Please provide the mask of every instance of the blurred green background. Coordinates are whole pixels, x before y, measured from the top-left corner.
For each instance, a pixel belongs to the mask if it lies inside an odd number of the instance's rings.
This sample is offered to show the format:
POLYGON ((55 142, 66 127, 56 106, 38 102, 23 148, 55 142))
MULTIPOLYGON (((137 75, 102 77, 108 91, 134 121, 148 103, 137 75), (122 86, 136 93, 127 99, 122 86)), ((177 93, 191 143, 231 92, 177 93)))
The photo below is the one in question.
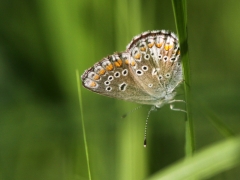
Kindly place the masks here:
MULTIPOLYGON (((176 32, 171 1, 167 0, 130 0, 90 0, 1 0, 0 5, 0 179, 7 180, 31 179, 40 180, 68 179, 81 180, 88 179, 88 175, 82 131, 81 120, 81 113, 79 108, 75 70, 79 70, 81 75, 88 68, 104 57, 117 51, 123 51, 133 36, 147 30, 166 29, 176 32)), ((144 179, 158 171, 184 158, 185 136, 185 113, 172 111, 166 106, 150 115, 148 130, 148 147, 143 149, 143 140, 145 120, 151 106, 145 106, 122 119, 122 115, 131 111, 139 105, 98 95, 82 88, 83 109, 90 160, 92 178, 102 180, 112 179, 117 180, 137 180, 144 179)), ((196 151, 224 139, 206 116, 206 109, 213 113, 235 133, 240 133, 240 91, 240 37, 239 33, 240 27, 240 1, 232 0, 226 1, 212 0, 188 1, 189 58, 191 63, 192 93, 193 103, 192 105, 196 144, 196 151)), ((240 167, 236 167, 211 178, 212 179, 235 179, 240 176, 240 167)), ((184 99, 183 87, 179 87, 177 99, 184 99)), ((184 108, 183 104, 176 104, 176 107, 184 108)))

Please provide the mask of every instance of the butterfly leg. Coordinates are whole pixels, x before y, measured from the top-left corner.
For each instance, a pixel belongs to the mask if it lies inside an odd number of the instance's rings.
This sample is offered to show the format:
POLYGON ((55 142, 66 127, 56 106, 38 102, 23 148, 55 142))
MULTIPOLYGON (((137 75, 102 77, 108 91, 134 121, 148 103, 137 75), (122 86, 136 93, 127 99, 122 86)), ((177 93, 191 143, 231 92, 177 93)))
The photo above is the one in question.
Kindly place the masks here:
POLYGON ((180 109, 176 108, 175 109, 173 104, 172 104, 170 104, 170 109, 175 111, 179 111, 187 113, 187 111, 180 109))
POLYGON ((175 100, 169 101, 169 104, 176 102, 182 102, 187 103, 183 100, 177 100, 173 99, 175 100))
POLYGON ((174 109, 174 105, 171 103, 178 102, 182 102, 187 103, 183 100, 173 100, 169 102, 170 104, 170 109, 175 111, 179 111, 187 113, 186 111, 181 109, 175 108, 174 109))

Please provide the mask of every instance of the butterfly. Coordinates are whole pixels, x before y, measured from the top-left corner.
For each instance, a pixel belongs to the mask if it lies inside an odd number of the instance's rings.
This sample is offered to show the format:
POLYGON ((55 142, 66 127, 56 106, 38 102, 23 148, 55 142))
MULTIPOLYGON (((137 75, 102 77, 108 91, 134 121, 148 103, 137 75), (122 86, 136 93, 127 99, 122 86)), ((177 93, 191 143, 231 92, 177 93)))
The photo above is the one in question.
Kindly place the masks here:
POLYGON ((156 30, 152 31, 147 31, 135 36, 127 46, 125 51, 117 53, 115 53, 104 58, 85 71, 81 77, 83 86, 88 89, 96 93, 110 97, 143 104, 153 105, 154 109, 155 107, 159 108, 166 104, 170 104, 177 101, 182 101, 180 100, 173 100, 176 94, 175 89, 183 80, 183 73, 180 55, 180 45, 177 36, 172 32, 165 30, 156 30))

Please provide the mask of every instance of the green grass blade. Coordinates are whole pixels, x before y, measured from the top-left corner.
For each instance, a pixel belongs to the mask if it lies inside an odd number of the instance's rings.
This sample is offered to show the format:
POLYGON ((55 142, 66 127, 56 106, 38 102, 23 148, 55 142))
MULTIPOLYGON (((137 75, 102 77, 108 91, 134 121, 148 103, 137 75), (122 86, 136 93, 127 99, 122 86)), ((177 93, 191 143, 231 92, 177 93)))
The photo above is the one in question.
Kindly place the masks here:
MULTIPOLYGON (((126 117, 123 121, 122 119, 117 128, 117 157, 117 170, 118 174, 116 179, 143 179, 147 174, 147 164, 146 149, 143 148, 143 142, 144 124, 140 123, 139 119, 144 118, 141 113, 134 113, 134 115, 126 117)), ((140 33, 142 24, 141 13, 141 9, 142 3, 138 0, 129 1, 125 0, 117 0, 115 4, 115 17, 116 37, 116 48, 118 51, 123 50, 133 37, 135 35, 140 33)), ((133 105, 127 103, 123 105, 123 103, 119 101, 116 101, 116 105, 118 106, 118 111, 123 113, 131 111, 133 109, 133 105)))
POLYGON ((76 70, 76 76, 77 80, 78 92, 79 102, 81 115, 82 123, 83 134, 84 142, 86 156, 87 166, 88 170, 89 180, 91 180, 91 174, 90 167, 89 158, 88 149, 86 137, 85 125, 84 123, 82 103, 81 92, 80 81, 79 77, 80 77, 78 70, 76 70))
POLYGON ((187 114, 186 127, 186 140, 185 153, 187 157, 192 156, 195 149, 194 135, 193 124, 191 113, 191 105, 190 100, 191 102, 190 91, 191 84, 190 79, 190 67, 188 55, 188 51, 187 32, 187 13, 186 0, 172 0, 173 8, 177 30, 177 31, 179 38, 181 49, 181 56, 183 64, 184 74, 184 81, 185 97, 187 114))
POLYGON ((234 138, 230 138, 219 143, 216 143, 208 148, 202 150, 197 153, 192 157, 187 158, 157 173, 147 180, 173 180, 171 179, 177 180, 198 179, 202 179, 209 178, 219 173, 227 170, 234 167, 240 163, 240 135, 234 138))

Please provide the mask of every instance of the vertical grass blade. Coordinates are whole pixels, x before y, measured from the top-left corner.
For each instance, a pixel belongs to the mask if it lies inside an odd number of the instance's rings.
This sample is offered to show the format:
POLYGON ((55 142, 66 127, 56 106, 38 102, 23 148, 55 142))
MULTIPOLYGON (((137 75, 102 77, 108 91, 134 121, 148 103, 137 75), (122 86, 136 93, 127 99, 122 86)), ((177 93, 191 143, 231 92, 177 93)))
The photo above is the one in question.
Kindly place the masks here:
MULTIPOLYGON (((137 112, 120 122, 118 128, 118 144, 117 142, 118 150, 118 163, 117 167, 118 171, 117 179, 142 179, 146 176, 147 172, 146 165, 146 149, 144 149, 142 145, 143 141, 144 126, 139 121, 142 117, 140 112, 137 112)), ((115 14, 116 40, 116 49, 120 50, 125 49, 126 45, 129 43, 133 36, 141 32, 141 23, 142 25, 141 16, 141 2, 138 0, 129 1, 125 0, 117 0, 115 8, 116 10, 115 14)), ((122 104, 118 104, 118 110, 122 111, 122 113, 128 112, 132 110, 134 106, 126 104, 123 107, 122 104)))
POLYGON ((90 167, 89 158, 88 149, 86 137, 85 125, 84 123, 82 103, 81 92, 80 81, 79 76, 80 78, 78 70, 76 70, 77 85, 78 89, 78 93, 79 101, 80 109, 82 124, 83 133, 84 143, 86 156, 87 166, 88 170, 89 180, 91 180, 91 174, 90 167))
POLYGON ((186 109, 187 113, 186 126, 186 142, 185 151, 186 157, 191 156, 192 156, 195 149, 194 136, 193 123, 191 113, 191 103, 190 90, 191 86, 190 77, 190 67, 188 55, 188 51, 187 32, 187 11, 186 0, 172 0, 173 9, 174 13, 175 21, 179 38, 181 50, 181 55, 183 64, 184 74, 184 85, 185 93, 186 109))

